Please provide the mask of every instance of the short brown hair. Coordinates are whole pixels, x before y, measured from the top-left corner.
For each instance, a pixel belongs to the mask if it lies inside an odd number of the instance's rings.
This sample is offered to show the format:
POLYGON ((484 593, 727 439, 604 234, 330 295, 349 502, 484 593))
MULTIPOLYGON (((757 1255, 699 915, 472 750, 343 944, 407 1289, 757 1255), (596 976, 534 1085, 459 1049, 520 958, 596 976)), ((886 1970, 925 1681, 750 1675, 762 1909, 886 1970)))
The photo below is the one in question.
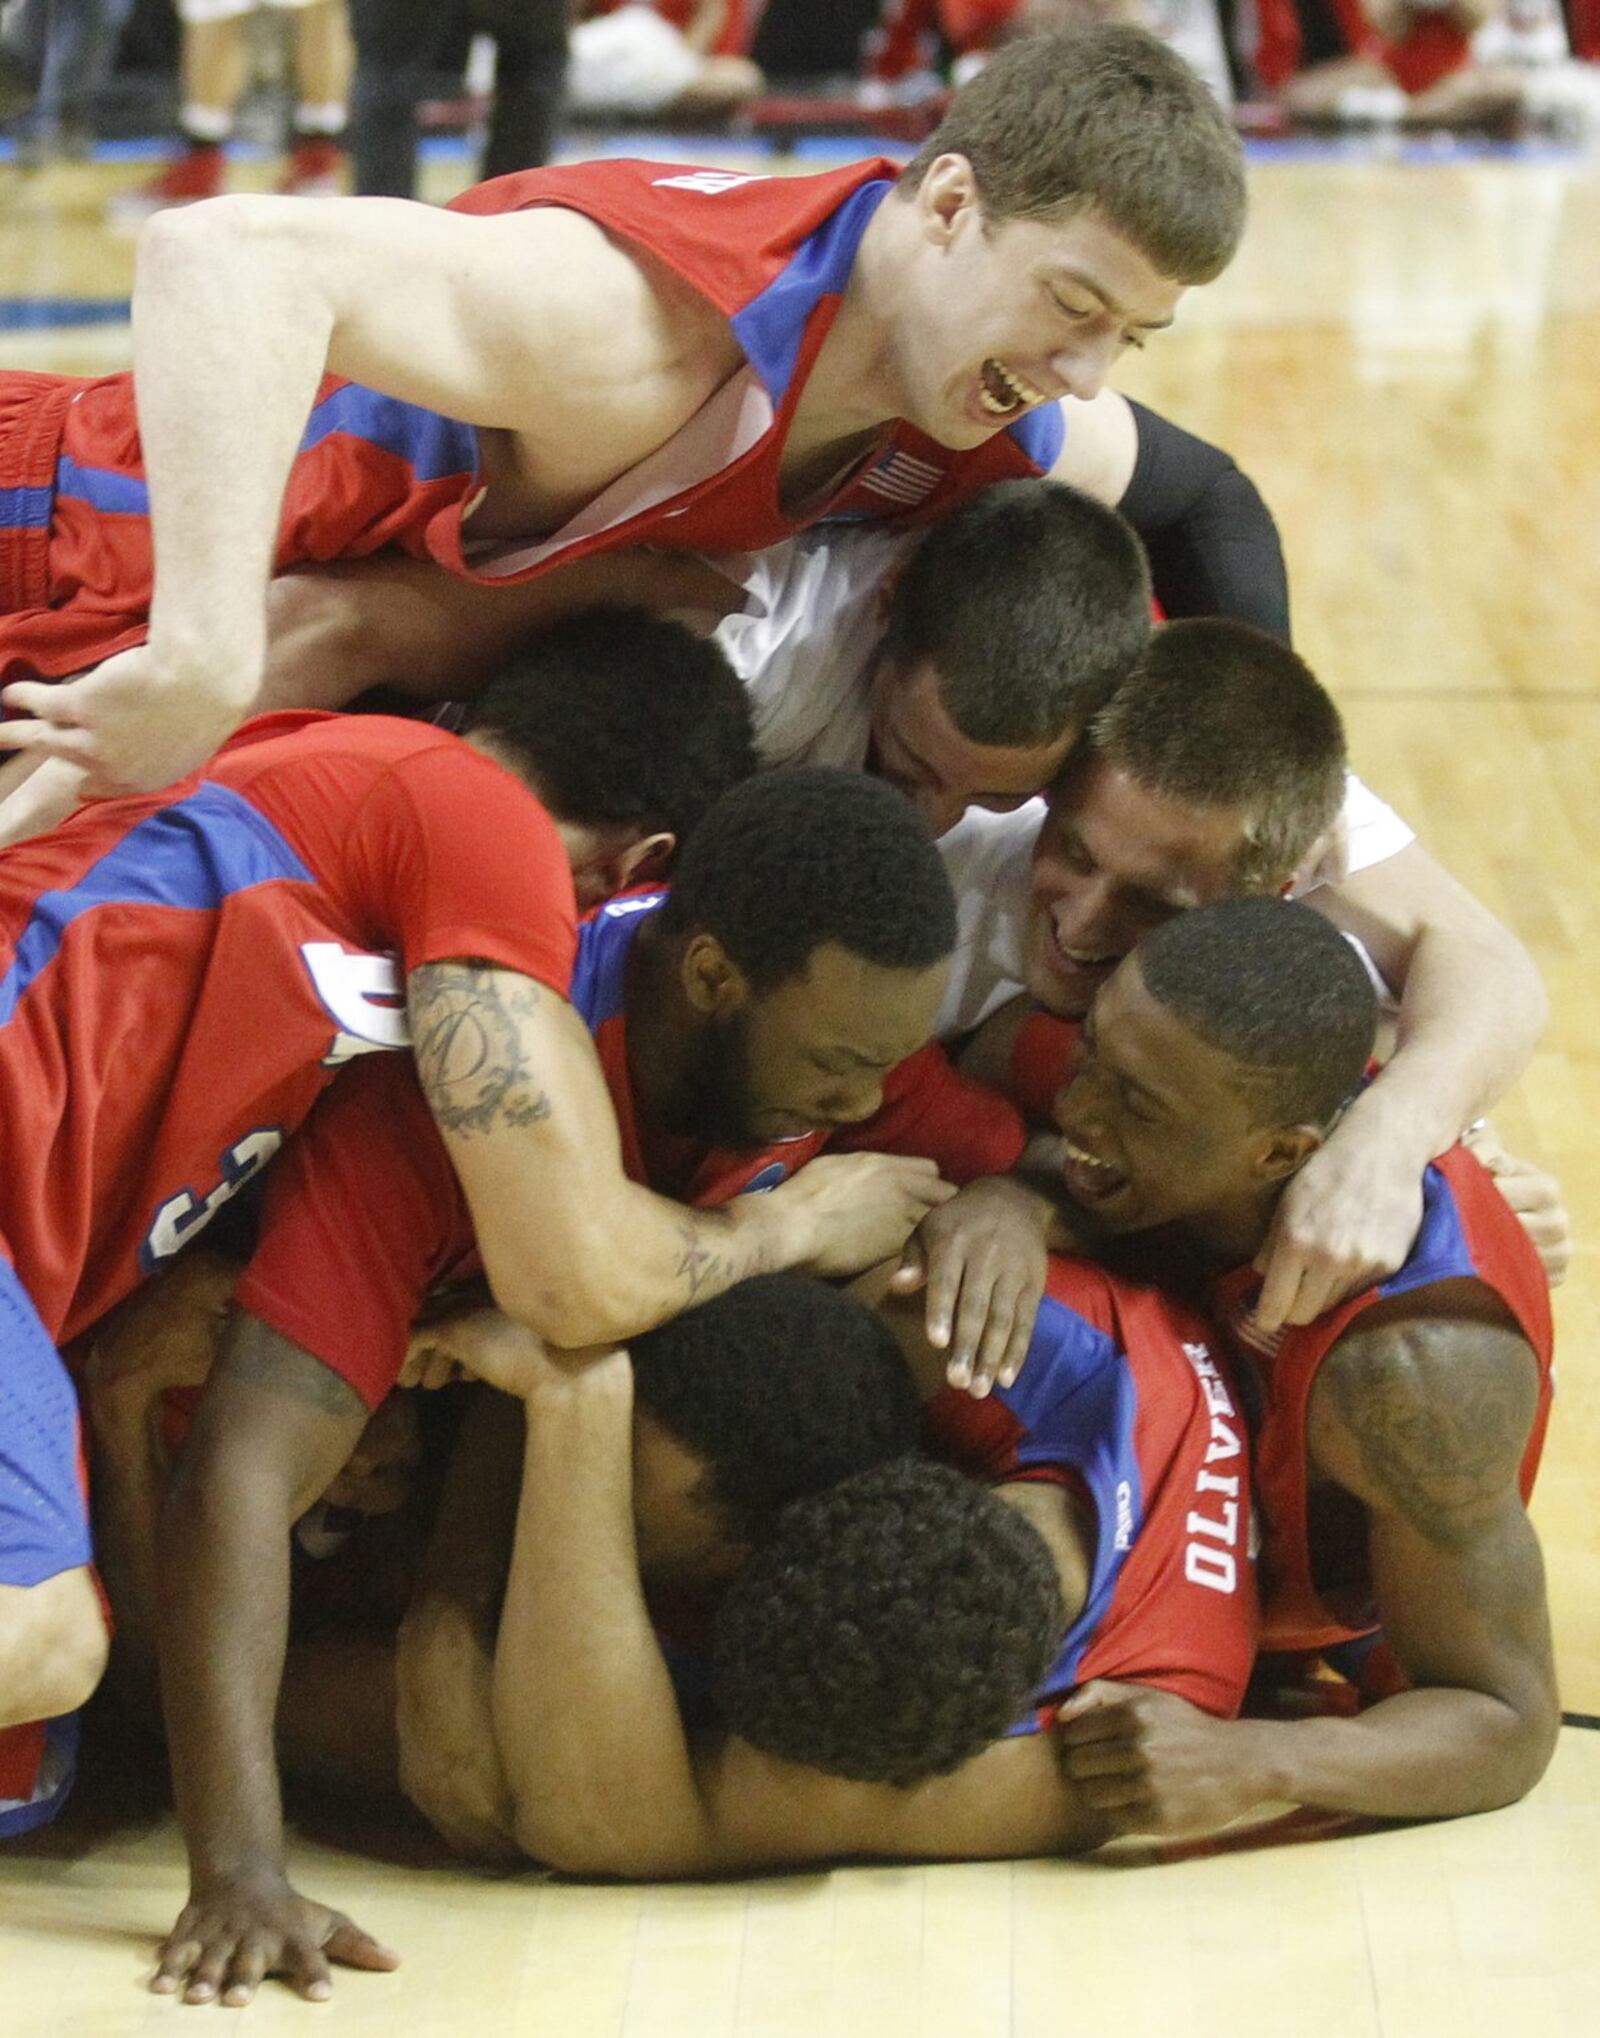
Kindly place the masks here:
POLYGON ((977 745, 1022 747, 1052 744, 1088 720, 1136 664, 1150 637, 1150 580, 1140 540, 1118 512, 1061 483, 1040 479, 996 483, 934 525, 895 586, 881 654, 902 667, 928 662, 935 670, 939 701, 963 737, 977 745))
POLYGON ((1237 879, 1242 892, 1273 889, 1288 879, 1332 825, 1343 803, 1346 756, 1342 721, 1331 698, 1299 657, 1269 633, 1229 619, 1195 619, 1171 623, 1155 633, 1146 656, 1090 724, 1083 754, 1119 768, 1139 786, 1174 802, 1206 810, 1237 809, 1247 817, 1237 879))
POLYGON ((1239 141, 1209 90, 1177 54, 1145 29, 1103 23, 1023 38, 1000 49, 977 78, 958 93, 939 127, 902 172, 901 186, 916 190, 935 159, 957 153, 970 162, 985 212, 993 221, 1046 217, 1092 207, 1146 255, 1165 276, 1187 284, 1210 281, 1229 263, 1242 233, 1247 199, 1239 141))

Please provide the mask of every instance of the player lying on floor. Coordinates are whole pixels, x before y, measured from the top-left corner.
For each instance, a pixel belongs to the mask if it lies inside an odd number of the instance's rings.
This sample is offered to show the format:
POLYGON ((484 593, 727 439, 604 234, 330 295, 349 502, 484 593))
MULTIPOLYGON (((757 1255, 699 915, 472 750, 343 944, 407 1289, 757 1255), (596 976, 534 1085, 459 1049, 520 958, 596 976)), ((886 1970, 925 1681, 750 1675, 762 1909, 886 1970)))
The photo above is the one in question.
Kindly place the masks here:
MULTIPOLYGON (((672 890, 623 898, 585 921, 572 980, 573 1009, 595 1032, 628 1171, 698 1203, 761 1202, 738 1193, 837 1169, 847 1206, 858 1155, 811 1157, 842 1133, 934 1159, 954 1179, 1009 1166, 1024 1142, 1019 1114, 922 1048, 941 994, 954 917, 941 865, 916 816, 886 788, 857 773, 798 770, 760 776, 730 792, 693 832, 672 890)), ((434 1282, 483 1267, 475 1225, 415 1082, 392 1083, 376 1057, 347 1076, 305 1141, 291 1148, 268 1184, 260 1246, 238 1292, 243 1311, 206 1393, 161 1518, 162 1672, 175 1774, 205 1944, 232 1931, 245 1890, 273 1943, 301 1947, 314 1910, 284 1880, 271 1730, 286 1616, 288 1526, 333 1476, 399 1374, 411 1325, 434 1282)), ((926 1204, 949 1192, 917 1176, 902 1205, 886 1218, 883 1196, 861 1202, 859 1232, 837 1215, 815 1270, 847 1275, 897 1249, 926 1204)), ((1007 1319, 995 1362, 1019 1363, 1028 1331, 1007 1319)), ((701 1272, 686 1242, 685 1280, 701 1272)))
MULTIPOLYGON (((1339 815, 1345 744, 1336 708, 1305 666, 1283 647, 1233 624, 1189 622, 1158 630, 1140 667, 1096 718, 1056 786, 1038 831, 973 815, 947 846, 962 926, 943 1029, 976 1026, 1024 986, 1034 1002, 1074 1018, 1142 935, 1190 905, 1288 890, 1357 939, 1398 1000, 1390 1058, 1288 1188, 1263 1251, 1267 1276, 1259 1313, 1269 1327, 1306 1321, 1401 1265, 1420 1224, 1424 1167, 1515 1081, 1539 1033, 1547 1006, 1535 969, 1520 944, 1429 856, 1389 811, 1363 793, 1339 815)), ((1004 1045, 972 1066, 1003 1080, 1004 1045)))
POLYGON ((1105 1687, 1065 1730, 1069 1767, 1119 1826, 1184 1828, 1232 1818, 1267 1798, 1378 1816, 1440 1816, 1486 1809, 1520 1798, 1544 1773, 1560 1720, 1539 1546, 1525 1508, 1549 1415, 1551 1332, 1547 1284, 1532 1245, 1484 1168, 1457 1146, 1428 1167, 1421 1232, 1403 1268, 1306 1326, 1263 1334, 1253 1312, 1261 1281, 1253 1266, 1285 1189, 1357 1090, 1376 1017, 1370 983, 1350 948, 1322 918, 1287 902, 1249 899, 1182 914, 1148 936, 1099 991, 1075 1048, 1061 1022, 1035 1019, 1017 1046, 1023 1084, 1047 1093, 1070 1070, 1053 1108, 1067 1148, 1063 1184, 1087 1232, 1188 1283, 1228 1332, 1253 1424, 1264 1541, 1261 1562, 1264 1647, 1333 1652, 1376 1701, 1354 1719, 1217 1724, 1105 1687))
POLYGON ((1183 1309, 1079 1261, 1057 1260, 1020 1384, 982 1403, 950 1390, 914 1309, 896 1307, 933 1444, 1030 1522, 1052 1555, 1062 1603, 1029 1710, 1016 1706, 979 1740, 957 1736, 963 1701, 989 1670, 974 1632, 968 1535, 958 1520, 924 1523, 892 1492, 850 1522, 861 1495, 845 1488, 790 1512, 719 1599, 709 1645, 712 1712, 688 1725, 649 1612, 629 1510, 628 1371, 623 1353, 579 1373, 567 1362, 528 1365, 526 1337, 503 1318, 480 1315, 421 1335, 487 1377, 527 1382, 522 1478, 503 1609, 464 1572, 435 1578, 436 1604, 409 1615, 400 1682, 401 1756, 408 1791, 458 1841, 489 1821, 527 1853, 572 1871, 657 1876, 739 1871, 853 1857, 1012 1856, 1092 1848, 1108 1830, 1064 1772, 1051 1729, 1055 1708, 1085 1677, 1110 1676, 1163 1693, 1180 1712, 1231 1716, 1240 1702, 1253 1650, 1244 1432, 1206 1324, 1183 1309), (460 1679, 460 1636, 469 1625, 493 1660, 492 1688, 460 1679))
MULTIPOLYGON (((56 1352, 185 1245, 273 1155, 346 1061, 408 1048, 407 1001, 431 1106, 480 1221, 488 1279, 505 1304, 549 1332, 582 1338, 631 1317, 639 1328, 763 1265, 821 1260, 874 1214, 899 1236, 947 1192, 928 1164, 853 1155, 728 1213, 696 1213, 654 1194, 623 1172, 613 1112, 588 1030, 565 1000, 576 943, 571 872, 560 833, 519 772, 533 773, 514 683, 482 701, 470 739, 382 717, 272 720, 257 725, 201 778, 165 798, 105 804, 0 858, 0 920, 7 934, 0 1081, 17 1144, 0 1199, 10 1322, 5 1387, 17 1416, 0 1440, 0 1729, 0 1798, 30 1817, 65 1789, 64 1750, 50 1757, 42 1722, 69 1714, 97 1682, 107 1646, 76 1459, 74 1390, 56 1352)), ((704 648, 683 640, 689 703, 707 706, 706 751, 667 767, 675 729, 657 725, 663 760, 650 784, 697 802, 719 776, 741 776, 749 757, 742 701, 704 648)), ((647 811, 630 825, 662 847, 669 817, 647 811)), ((566 690, 580 720, 591 698, 575 673, 566 690)), ((662 707, 687 704, 673 682, 662 707)))

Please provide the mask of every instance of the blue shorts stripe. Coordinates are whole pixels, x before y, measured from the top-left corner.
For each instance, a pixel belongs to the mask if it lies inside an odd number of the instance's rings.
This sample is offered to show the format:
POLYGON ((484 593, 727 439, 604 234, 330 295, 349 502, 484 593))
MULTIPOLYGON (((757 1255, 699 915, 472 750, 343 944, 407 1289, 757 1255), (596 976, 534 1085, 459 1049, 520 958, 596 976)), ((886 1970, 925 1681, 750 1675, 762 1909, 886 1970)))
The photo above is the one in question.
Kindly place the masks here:
POLYGON ((11 529, 48 527, 52 513, 54 490, 45 486, 0 489, 0 528, 11 529))
POLYGON ((90 1528, 78 1474, 78 1402, 72 1382, 35 1307, 10 1262, 0 1260, 0 1583, 26 1588, 91 1561, 90 1528))
POLYGON ((76 1711, 49 1722, 46 1731, 46 1743, 32 1795, 24 1801, 0 1800, 0 1840, 19 1837, 50 1823, 62 1808, 76 1780, 80 1717, 76 1711))
POLYGON ((9 1022, 22 995, 56 956, 68 929, 77 919, 103 905, 132 903, 215 911, 233 894, 259 884, 281 880, 312 882, 312 873, 266 816, 232 789, 206 781, 191 794, 140 821, 69 888, 40 894, 0 985, 0 1026, 9 1022))
POLYGON ((302 453, 313 449, 331 435, 341 433, 362 439, 406 461, 418 481, 425 482, 460 473, 474 474, 477 469, 477 442, 474 428, 434 412, 389 397, 357 384, 345 384, 315 405, 301 443, 302 453))
POLYGON ((142 479, 113 470, 85 467, 65 454, 57 461, 55 495, 86 501, 97 512, 149 516, 149 487, 142 479))

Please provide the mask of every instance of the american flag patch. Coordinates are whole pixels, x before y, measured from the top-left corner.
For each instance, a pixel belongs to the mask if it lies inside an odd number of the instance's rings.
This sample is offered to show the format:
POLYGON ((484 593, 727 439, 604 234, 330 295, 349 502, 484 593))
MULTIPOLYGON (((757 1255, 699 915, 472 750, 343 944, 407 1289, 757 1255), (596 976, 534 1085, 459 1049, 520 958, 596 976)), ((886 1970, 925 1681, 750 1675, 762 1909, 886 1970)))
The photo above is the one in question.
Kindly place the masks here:
POLYGON ((894 451, 861 477, 860 487, 903 508, 914 507, 926 499, 943 478, 944 469, 902 451, 894 451))

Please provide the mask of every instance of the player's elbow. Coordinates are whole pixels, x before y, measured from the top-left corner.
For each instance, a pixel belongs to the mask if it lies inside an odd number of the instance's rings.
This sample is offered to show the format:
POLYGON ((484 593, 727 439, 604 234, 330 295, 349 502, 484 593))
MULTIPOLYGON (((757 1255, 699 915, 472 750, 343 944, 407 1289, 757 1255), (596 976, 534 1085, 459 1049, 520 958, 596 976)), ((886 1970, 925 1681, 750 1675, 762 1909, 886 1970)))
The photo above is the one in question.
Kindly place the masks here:
POLYGON ((579 1253, 558 1275, 522 1263, 503 1269, 490 1266, 489 1281, 495 1304, 503 1313, 550 1345, 571 1349, 612 1343, 649 1327, 661 1312, 653 1315, 613 1253, 608 1264, 592 1262, 579 1253))

